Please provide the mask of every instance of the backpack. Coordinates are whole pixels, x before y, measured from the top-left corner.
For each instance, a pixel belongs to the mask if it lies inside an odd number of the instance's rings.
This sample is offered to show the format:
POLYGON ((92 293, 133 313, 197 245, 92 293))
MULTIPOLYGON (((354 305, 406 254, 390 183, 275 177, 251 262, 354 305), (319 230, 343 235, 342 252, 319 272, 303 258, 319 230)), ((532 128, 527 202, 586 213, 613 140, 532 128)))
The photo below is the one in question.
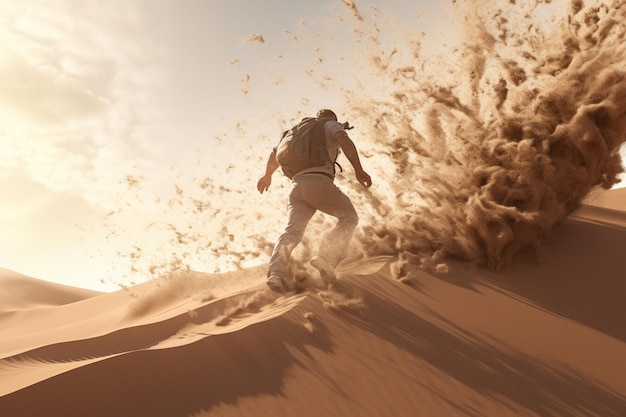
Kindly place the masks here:
POLYGON ((330 160, 326 146, 324 123, 327 121, 309 117, 304 119, 290 130, 284 132, 275 152, 276 159, 286 176, 291 179, 299 172, 305 169, 318 166, 324 166, 330 160))

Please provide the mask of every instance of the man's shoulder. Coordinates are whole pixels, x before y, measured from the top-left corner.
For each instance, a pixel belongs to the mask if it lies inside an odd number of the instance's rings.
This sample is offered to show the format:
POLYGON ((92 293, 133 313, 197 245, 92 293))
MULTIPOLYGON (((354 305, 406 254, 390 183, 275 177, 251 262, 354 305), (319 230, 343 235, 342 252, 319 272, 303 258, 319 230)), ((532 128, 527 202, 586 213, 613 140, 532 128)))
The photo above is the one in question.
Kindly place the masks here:
POLYGON ((339 138, 339 133, 345 131, 344 126, 343 124, 333 120, 329 120, 324 123, 325 132, 329 135, 327 136, 336 140, 339 138))
POLYGON ((324 125, 326 128, 330 128, 334 129, 338 128, 343 130, 344 129, 344 125, 341 123, 337 121, 333 120, 326 120, 325 122, 324 120, 324 125))

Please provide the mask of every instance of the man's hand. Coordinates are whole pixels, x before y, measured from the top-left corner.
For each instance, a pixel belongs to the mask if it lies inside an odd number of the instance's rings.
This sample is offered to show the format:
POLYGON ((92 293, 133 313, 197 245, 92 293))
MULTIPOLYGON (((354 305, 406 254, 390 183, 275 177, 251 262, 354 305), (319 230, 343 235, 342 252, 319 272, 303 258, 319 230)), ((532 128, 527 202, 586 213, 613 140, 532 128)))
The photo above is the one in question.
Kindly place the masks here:
POLYGON ((364 187, 369 188, 372 184, 371 178, 369 174, 362 170, 360 170, 356 172, 357 181, 358 180, 364 187))
POLYGON ((264 191, 267 191, 271 184, 272 180, 272 176, 270 175, 265 175, 258 180, 257 187, 258 190, 262 195, 264 191))
POLYGON ((275 152, 273 149, 268 158, 266 166, 265 174, 258 180, 257 185, 257 189, 262 195, 264 191, 267 191, 271 184, 272 180, 272 176, 274 172, 278 169, 279 165, 276 159, 275 152))

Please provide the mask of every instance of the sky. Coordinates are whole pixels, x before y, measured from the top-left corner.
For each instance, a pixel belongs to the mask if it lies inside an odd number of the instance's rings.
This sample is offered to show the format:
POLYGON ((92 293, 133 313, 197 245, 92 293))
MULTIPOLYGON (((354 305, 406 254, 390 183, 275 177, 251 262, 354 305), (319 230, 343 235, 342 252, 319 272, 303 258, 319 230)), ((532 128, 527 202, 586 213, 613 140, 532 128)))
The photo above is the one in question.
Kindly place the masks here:
MULTIPOLYGON (((453 2, 395 0, 373 1, 327 0, 321 1, 183 0, 0 0, 0 259, 0 267, 63 284, 108 291, 146 279, 146 270, 155 275, 179 266, 182 258, 194 269, 211 272, 225 271, 236 265, 220 251, 239 252, 238 242, 263 234, 267 239, 258 244, 265 252, 284 221, 285 180, 276 177, 272 195, 259 196, 254 187, 278 134, 302 116, 314 114, 320 107, 331 107, 345 120, 346 96, 388 94, 388 84, 377 83, 377 73, 387 60, 409 60, 416 50, 433 57, 451 46, 459 32, 450 12, 453 2), (378 50, 381 61, 372 66, 370 52, 378 50)), ((248 254, 252 261, 264 258, 248 254)))
POLYGON ((229 165, 248 164, 255 168, 232 173, 224 180, 248 183, 251 195, 274 137, 291 121, 320 107, 340 106, 340 97, 330 89, 319 89, 319 79, 343 73, 344 88, 352 81, 350 75, 359 57, 352 52, 356 36, 354 25, 359 13, 376 14, 380 23, 392 29, 399 24, 428 28, 440 11, 429 2, 404 1, 364 2, 356 5, 338 0, 314 2, 227 0, 116 0, 104 2, 85 0, 1 0, 0 9, 0 266, 35 277, 82 287, 110 290, 127 272, 127 259, 117 260, 123 233, 131 233, 137 217, 160 216, 155 202, 173 183, 223 175, 229 165), (261 145, 253 161, 236 161, 230 156, 229 148, 261 145))

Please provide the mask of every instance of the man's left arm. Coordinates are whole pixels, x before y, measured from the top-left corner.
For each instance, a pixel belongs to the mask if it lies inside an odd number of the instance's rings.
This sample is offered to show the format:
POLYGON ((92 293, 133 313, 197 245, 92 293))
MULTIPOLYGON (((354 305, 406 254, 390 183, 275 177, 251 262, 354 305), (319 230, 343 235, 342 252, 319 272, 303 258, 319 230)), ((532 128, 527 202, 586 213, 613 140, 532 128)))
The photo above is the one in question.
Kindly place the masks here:
POLYGON ((357 180, 364 186, 369 188, 372 185, 371 178, 364 170, 362 167, 356 146, 345 131, 337 132, 338 138, 338 143, 344 154, 354 168, 357 180))

